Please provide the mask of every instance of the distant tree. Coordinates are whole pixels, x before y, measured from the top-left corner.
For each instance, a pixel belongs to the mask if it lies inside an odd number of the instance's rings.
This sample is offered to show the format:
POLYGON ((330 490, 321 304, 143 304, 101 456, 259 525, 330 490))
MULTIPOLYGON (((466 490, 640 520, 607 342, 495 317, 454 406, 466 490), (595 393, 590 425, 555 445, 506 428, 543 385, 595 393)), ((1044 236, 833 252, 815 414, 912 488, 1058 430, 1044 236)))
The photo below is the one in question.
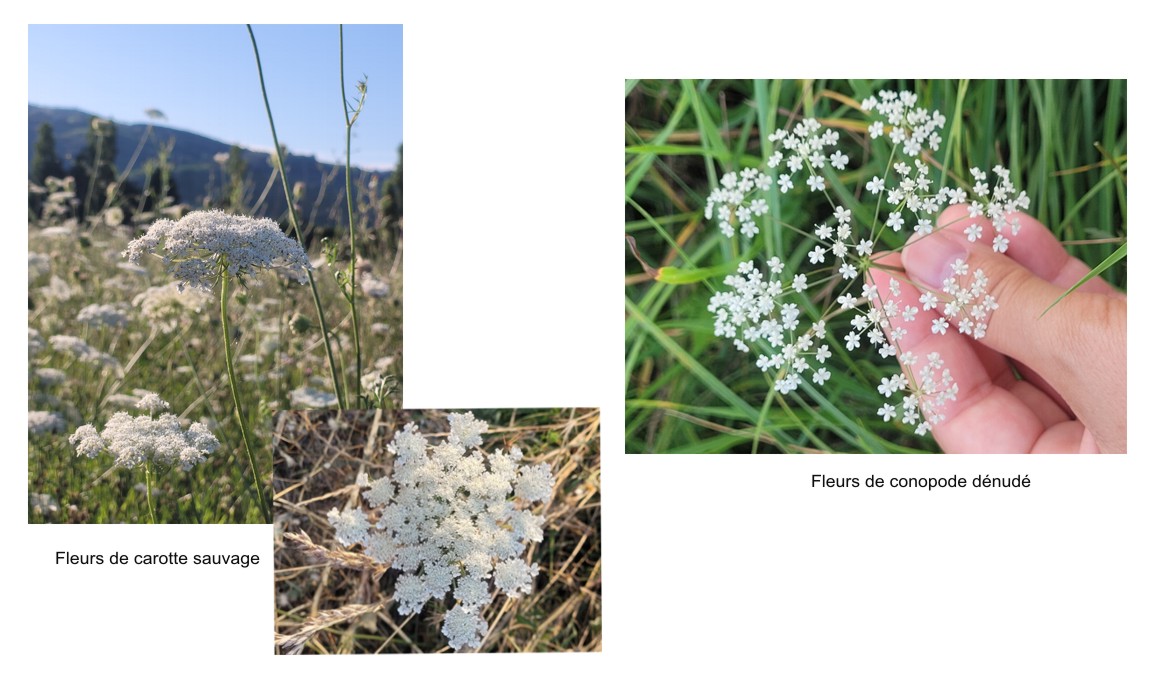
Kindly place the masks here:
POLYGON ((397 164, 390 177, 383 183, 381 208, 386 227, 391 230, 400 230, 403 213, 402 208, 403 156, 403 147, 399 144, 397 164))
POLYGON ((50 123, 44 122, 39 126, 30 172, 30 180, 38 185, 43 185, 47 177, 54 177, 63 178, 64 170, 56 151, 53 129, 50 123))
POLYGON ((165 173, 163 164, 151 160, 145 163, 145 181, 143 189, 137 183, 127 183, 122 192, 128 205, 134 213, 153 212, 180 202, 180 197, 176 182, 170 173, 165 173))
POLYGON ((247 188, 246 181, 248 170, 248 165, 239 146, 233 144, 229 151, 229 156, 225 165, 225 169, 229 182, 229 188, 228 207, 233 210, 241 210, 244 205, 244 199, 247 188))
POLYGON ((117 136, 115 124, 109 120, 92 117, 87 135, 86 145, 78 154, 71 174, 76 178, 81 207, 85 215, 102 210, 105 205, 108 188, 116 181, 115 161, 117 150, 117 136))

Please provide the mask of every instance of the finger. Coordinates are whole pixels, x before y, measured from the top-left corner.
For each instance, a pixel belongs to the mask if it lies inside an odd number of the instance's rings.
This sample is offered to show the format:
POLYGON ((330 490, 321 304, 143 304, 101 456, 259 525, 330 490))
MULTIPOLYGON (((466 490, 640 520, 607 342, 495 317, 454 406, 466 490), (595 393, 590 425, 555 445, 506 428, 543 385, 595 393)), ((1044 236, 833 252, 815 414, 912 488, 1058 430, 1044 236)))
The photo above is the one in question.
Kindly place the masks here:
MULTIPOLYGON (((1057 424, 1068 421, 1068 417, 1048 396, 1031 386, 1016 380, 1002 356, 953 331, 943 335, 930 331, 937 311, 922 309, 916 288, 903 281, 903 275, 878 269, 869 270, 869 281, 877 286, 876 306, 892 310, 890 337, 903 361, 909 384, 918 389, 920 405, 937 441, 946 452, 1029 452, 1044 433, 1057 424), (955 391, 955 400, 940 400, 938 393, 955 391), (996 419, 979 428, 978 421, 996 419)), ((894 405, 899 416, 904 414, 902 396, 886 396, 885 401, 894 405)), ((892 254, 876 261, 884 267, 896 265, 900 258, 892 254)))
MULTIPOLYGON (((1019 233, 1009 240, 1007 255, 1037 276, 1067 290, 1089 272, 1089 268, 1081 261, 1069 255, 1050 230, 1031 216, 1019 212, 1010 215, 1019 223, 1019 233)), ((938 218, 939 227, 961 234, 978 229, 973 235, 977 244, 990 244, 997 233, 991 220, 983 216, 970 217, 968 207, 962 204, 949 206, 938 218)), ((1024 377, 1045 392, 1072 417, 1073 412, 1059 392, 1034 370, 1022 363, 1017 363, 1017 369, 1024 377)), ((1083 285, 1080 290, 1086 293, 1097 293, 1119 297, 1124 296, 1097 276, 1083 285)))
POLYGON ((1124 299, 1079 290, 1061 299, 1047 314, 1042 315, 1064 292, 1063 288, 1036 275, 1009 257, 994 253, 989 243, 971 242, 962 234, 951 228, 911 241, 901 254, 905 269, 918 283, 941 291, 958 261, 967 264, 970 279, 982 272, 987 279, 987 291, 999 304, 987 319, 981 343, 1032 368, 1064 397, 1076 416, 1098 436, 1098 443, 1110 450, 1124 449, 1125 365, 1124 361, 1126 304, 1124 299), (1112 397, 1086 389, 1090 383, 1113 387, 1112 397))
MULTIPOLYGON (((1013 376, 1004 357, 956 333, 942 335, 931 332, 931 323, 937 313, 920 309, 912 320, 904 320, 903 311, 911 311, 919 303, 916 290, 899 275, 896 290, 890 285, 895 273, 869 270, 870 281, 878 286, 877 306, 892 302, 900 315, 893 317, 891 337, 900 354, 908 360, 905 370, 913 382, 917 382, 933 357, 950 368, 958 396, 937 406, 933 395, 931 419, 939 422, 931 428, 934 436, 945 452, 1031 452, 1043 445, 1053 451, 1078 451, 1081 441, 1079 435, 1073 436, 1064 425, 1071 422, 1066 414, 1045 394, 1013 376)), ((884 266, 896 266, 900 259, 893 254, 877 261, 884 266)))
MULTIPOLYGON (((1091 270, 1084 262, 1070 255, 1048 228, 1029 215, 1020 212, 1011 214, 1020 224, 1018 235, 1010 236, 1006 254, 1038 277, 1067 290, 1091 270)), ((980 227, 980 233, 974 244, 991 244, 996 232, 990 219, 981 216, 970 218, 967 205, 958 204, 947 207, 938 218, 938 227, 963 234, 973 225, 980 227)), ((1124 296, 1100 277, 1095 277, 1081 286, 1080 291, 1087 293, 1098 293, 1119 297, 1124 296)))

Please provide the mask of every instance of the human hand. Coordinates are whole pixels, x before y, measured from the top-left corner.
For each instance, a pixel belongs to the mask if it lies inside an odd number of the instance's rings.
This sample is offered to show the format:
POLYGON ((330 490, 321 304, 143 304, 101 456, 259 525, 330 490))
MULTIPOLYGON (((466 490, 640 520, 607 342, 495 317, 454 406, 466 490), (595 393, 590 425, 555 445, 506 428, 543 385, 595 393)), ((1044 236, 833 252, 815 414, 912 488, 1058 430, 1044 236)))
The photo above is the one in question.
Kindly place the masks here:
POLYGON ((907 371, 917 377, 929 353, 938 352, 959 388, 957 397, 939 409, 943 419, 931 429, 944 452, 1060 453, 1065 452, 1124 452, 1126 448, 1126 297, 1099 278, 1091 279, 1042 316, 1043 312, 1090 269, 1068 254, 1046 226, 1020 213, 1021 230, 1002 255, 994 252, 991 245, 994 228, 989 220, 968 217, 967 206, 957 205, 945 210, 938 221, 942 229, 927 236, 914 236, 898 257, 895 253, 877 261, 882 267, 869 271, 884 300, 893 299, 901 307, 921 307, 914 320, 903 325, 908 331, 898 345, 918 358, 907 371), (980 341, 951 331, 944 335, 931 332, 932 321, 942 316, 937 310, 923 310, 918 300, 922 290, 941 291, 941 283, 952 274, 951 265, 962 257, 973 273, 979 267, 989 279, 988 289, 1000 306, 989 317, 987 332, 980 341), (970 243, 963 232, 974 223, 980 225, 986 237, 970 243), (882 284, 894 277, 901 283, 898 297, 882 284), (885 269, 902 267, 904 272, 885 269))

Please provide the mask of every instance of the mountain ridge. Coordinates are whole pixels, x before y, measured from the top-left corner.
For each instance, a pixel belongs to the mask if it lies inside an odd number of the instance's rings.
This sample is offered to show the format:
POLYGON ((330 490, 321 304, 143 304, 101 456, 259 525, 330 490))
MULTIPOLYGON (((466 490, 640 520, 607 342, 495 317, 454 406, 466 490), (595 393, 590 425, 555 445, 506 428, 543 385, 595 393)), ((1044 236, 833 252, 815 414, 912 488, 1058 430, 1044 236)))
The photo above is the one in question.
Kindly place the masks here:
MULTIPOLYGON (((197 207, 205 205, 207 199, 218 199, 226 192, 223 168, 213 159, 217 154, 228 153, 233 145, 201 134, 157 124, 115 122, 117 133, 117 153, 115 164, 119 174, 127 167, 142 138, 151 132, 128 176, 128 181, 139 185, 143 182, 145 162, 158 158, 158 144, 174 143, 170 159, 173 168, 173 177, 182 202, 197 207)), ((344 188, 344 165, 324 163, 311 156, 293 154, 291 149, 285 156, 287 178, 291 187, 304 182, 304 191, 299 207, 303 216, 320 216, 322 221, 337 220, 345 209, 344 188)), ((52 126, 58 157, 67 171, 86 143, 91 119, 98 116, 77 108, 49 107, 29 103, 29 162, 30 166, 40 125, 46 122, 52 126)), ((276 219, 286 213, 285 193, 276 187, 264 193, 273 171, 270 153, 239 147, 248 166, 246 202, 251 205, 262 199, 252 212, 276 219)), ((380 187, 392 172, 366 170, 354 167, 353 184, 364 189, 380 187)))

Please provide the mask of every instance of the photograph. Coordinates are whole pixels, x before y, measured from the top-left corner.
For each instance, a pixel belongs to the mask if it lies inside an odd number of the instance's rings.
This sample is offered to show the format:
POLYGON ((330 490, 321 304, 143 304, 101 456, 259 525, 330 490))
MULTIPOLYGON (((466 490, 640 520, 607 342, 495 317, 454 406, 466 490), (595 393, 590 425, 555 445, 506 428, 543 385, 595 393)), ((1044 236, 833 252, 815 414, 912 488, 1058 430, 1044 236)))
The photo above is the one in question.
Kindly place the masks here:
POLYGON ((600 412, 595 409, 389 410, 319 410, 279 412, 274 426, 274 648, 277 654, 353 654, 471 652, 598 652, 602 645, 600 412))
POLYGON ((282 409, 389 409, 400 403, 402 366, 402 27, 398 25, 317 26, 175 25, 29 25, 28 325, 28 523, 271 523, 272 417, 282 409), (158 44, 212 45, 208 50, 155 50, 158 44))
POLYGON ((625 97, 625 433, 627 453, 1124 453, 1127 448, 1126 400, 1127 112, 1125 80, 754 80, 626 80, 625 97))

